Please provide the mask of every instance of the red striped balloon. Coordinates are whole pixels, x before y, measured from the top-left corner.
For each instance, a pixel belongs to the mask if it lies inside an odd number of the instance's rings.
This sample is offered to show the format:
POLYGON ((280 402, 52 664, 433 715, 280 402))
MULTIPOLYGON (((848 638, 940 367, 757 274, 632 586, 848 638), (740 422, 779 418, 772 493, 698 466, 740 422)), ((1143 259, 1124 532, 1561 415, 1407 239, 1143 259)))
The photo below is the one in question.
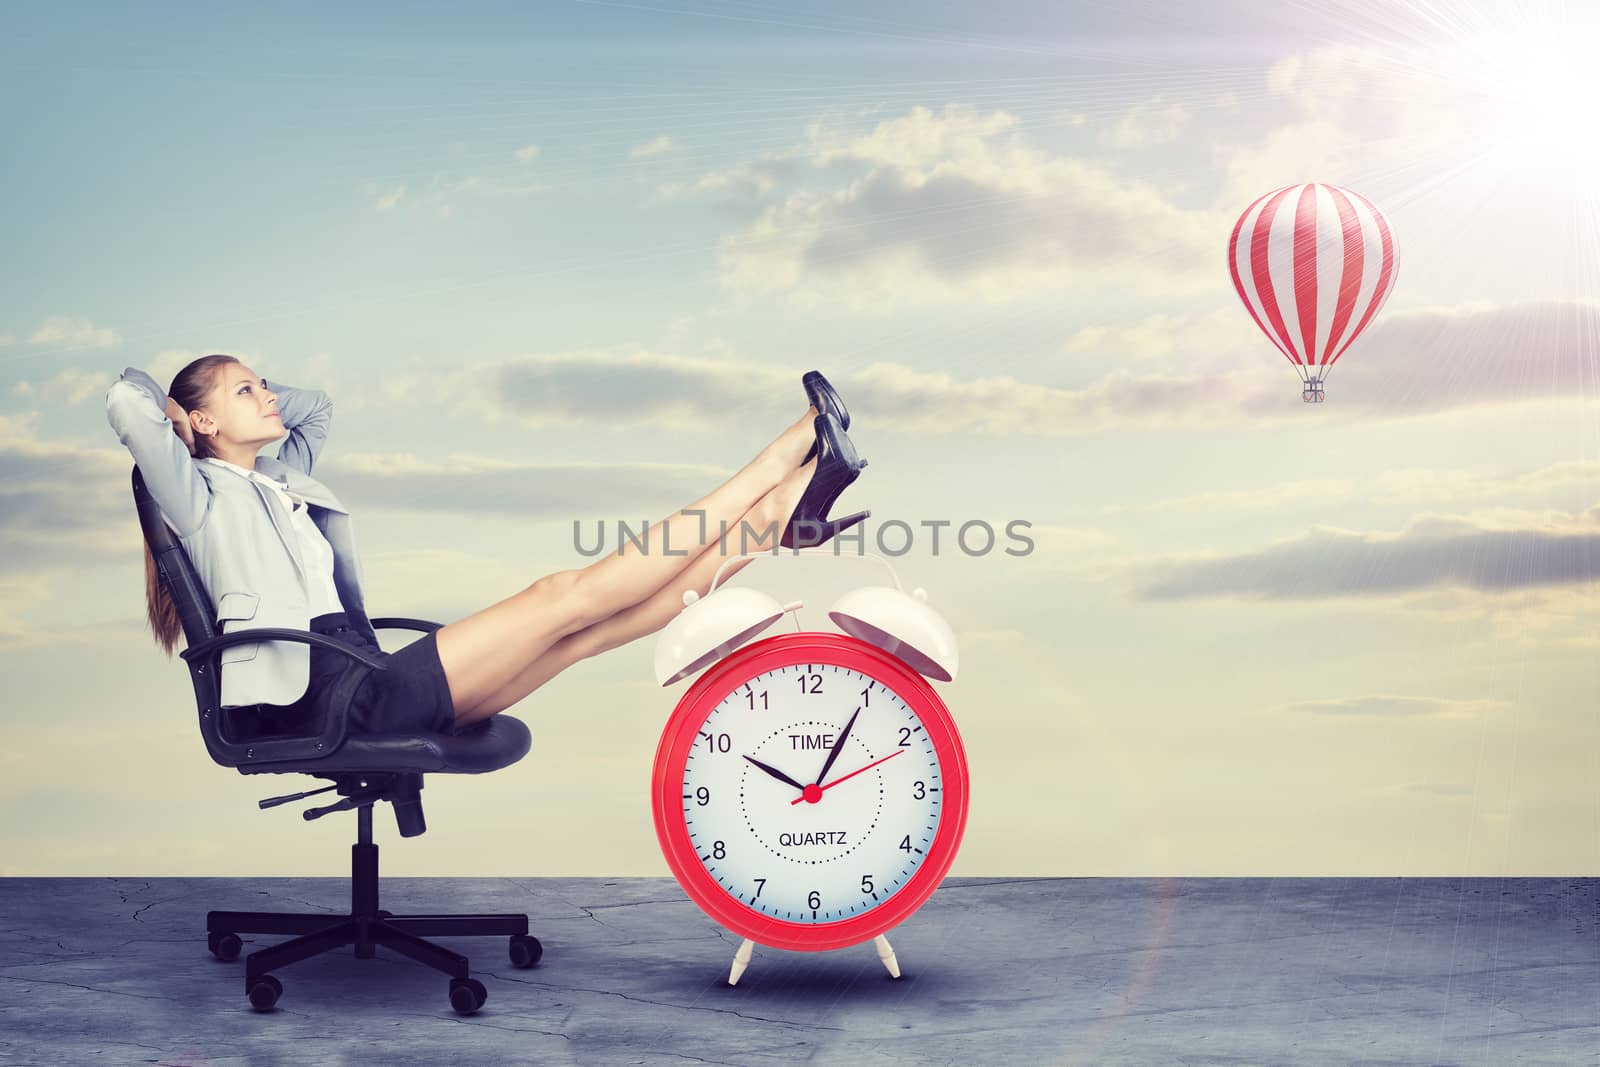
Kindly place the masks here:
POLYGON ((1388 219, 1366 199, 1350 190, 1324 184, 1312 183, 1285 187, 1258 198, 1240 217, 1229 240, 1228 260, 1235 288, 1256 324, 1290 361, 1300 367, 1307 401, 1319 401, 1326 371, 1373 320, 1392 290, 1397 273, 1398 251, 1388 219))

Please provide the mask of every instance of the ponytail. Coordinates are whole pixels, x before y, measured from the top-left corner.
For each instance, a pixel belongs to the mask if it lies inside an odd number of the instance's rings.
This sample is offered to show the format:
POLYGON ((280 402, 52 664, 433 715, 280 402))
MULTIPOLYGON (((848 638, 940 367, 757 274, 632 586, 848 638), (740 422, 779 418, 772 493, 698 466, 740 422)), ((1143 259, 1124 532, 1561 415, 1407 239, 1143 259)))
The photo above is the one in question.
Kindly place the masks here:
MULTIPOLYGON (((150 551, 148 542, 144 542, 147 617, 149 627, 157 643, 169 657, 173 655, 182 632, 182 623, 175 603, 161 581, 157 565, 150 551)), ((217 370, 224 365, 239 362, 236 357, 215 353, 192 361, 175 377, 168 395, 187 413, 200 407, 215 384, 217 370)), ((212 437, 195 435, 193 453, 196 458, 207 458, 214 454, 212 437)))

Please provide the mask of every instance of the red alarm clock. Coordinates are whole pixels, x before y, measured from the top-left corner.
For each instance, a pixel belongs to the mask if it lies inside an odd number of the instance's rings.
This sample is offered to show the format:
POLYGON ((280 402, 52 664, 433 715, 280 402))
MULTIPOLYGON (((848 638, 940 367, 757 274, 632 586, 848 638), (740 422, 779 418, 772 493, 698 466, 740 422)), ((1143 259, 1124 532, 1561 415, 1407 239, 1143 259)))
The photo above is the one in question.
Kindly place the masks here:
POLYGON ((667 862, 684 890, 710 917, 744 938, 728 980, 736 985, 755 944, 816 952, 872 940, 891 975, 899 976, 898 964, 884 933, 910 916, 935 890, 955 860, 966 822, 970 775, 954 718, 926 679, 952 681, 958 657, 953 633, 919 589, 909 596, 899 587, 871 586, 846 593, 828 614, 844 633, 802 631, 775 636, 741 647, 801 603, 785 605, 751 587, 717 589, 720 568, 706 597, 685 593, 685 610, 665 628, 655 650, 657 680, 666 686, 710 666, 680 700, 665 728, 654 763, 652 803, 656 831, 667 862))

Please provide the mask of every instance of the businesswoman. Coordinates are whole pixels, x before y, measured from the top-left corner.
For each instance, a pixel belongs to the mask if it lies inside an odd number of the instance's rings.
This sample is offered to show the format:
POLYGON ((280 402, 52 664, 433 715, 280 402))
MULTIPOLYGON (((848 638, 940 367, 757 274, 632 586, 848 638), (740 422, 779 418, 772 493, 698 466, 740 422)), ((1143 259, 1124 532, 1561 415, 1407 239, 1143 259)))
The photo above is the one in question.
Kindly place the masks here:
MULTIPOLYGON (((816 371, 801 379, 810 408, 732 477, 703 497, 650 527, 645 551, 631 543, 583 568, 550 573, 497 603, 417 639, 391 655, 382 653, 366 613, 351 517, 332 491, 310 475, 327 439, 333 405, 325 392, 268 382, 233 356, 207 355, 185 366, 165 392, 146 372, 128 367, 107 393, 108 418, 214 599, 222 631, 260 627, 309 629, 387 656, 388 670, 371 672, 351 701, 352 732, 451 732, 514 705, 572 663, 657 631, 680 610, 685 589, 705 594, 718 566, 735 554, 741 522, 767 537, 749 546, 768 549, 819 544, 868 516, 868 511, 830 521, 827 510, 865 466, 844 432, 850 418, 835 389, 816 371), (276 460, 256 452, 283 438, 276 460)), ((333 683, 355 661, 295 642, 267 641, 236 646, 221 653, 222 702, 226 706, 268 705, 290 723, 318 712, 333 683)), ((146 600, 149 623, 159 645, 171 656, 182 628, 146 547, 146 600)))

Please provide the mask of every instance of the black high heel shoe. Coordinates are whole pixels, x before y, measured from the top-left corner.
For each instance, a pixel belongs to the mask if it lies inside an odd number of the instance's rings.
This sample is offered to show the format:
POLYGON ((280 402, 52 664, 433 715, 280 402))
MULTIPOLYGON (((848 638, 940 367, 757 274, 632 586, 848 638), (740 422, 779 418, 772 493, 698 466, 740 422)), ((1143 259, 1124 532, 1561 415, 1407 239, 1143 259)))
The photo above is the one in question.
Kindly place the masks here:
MULTIPOLYGON (((843 430, 849 430, 851 423, 850 416, 839 395, 820 371, 812 370, 803 376, 802 383, 808 398, 819 414, 833 414, 838 420, 843 430)), ((809 462, 817 453, 817 448, 814 443, 802 462, 809 462)))
POLYGON ((870 511, 859 512, 842 519, 827 519, 828 511, 843 490, 856 480, 867 461, 858 457, 851 441, 845 434, 840 420, 831 412, 818 415, 814 421, 819 457, 811 481, 797 505, 781 538, 780 545, 785 548, 804 548, 822 544, 870 515, 870 511))

